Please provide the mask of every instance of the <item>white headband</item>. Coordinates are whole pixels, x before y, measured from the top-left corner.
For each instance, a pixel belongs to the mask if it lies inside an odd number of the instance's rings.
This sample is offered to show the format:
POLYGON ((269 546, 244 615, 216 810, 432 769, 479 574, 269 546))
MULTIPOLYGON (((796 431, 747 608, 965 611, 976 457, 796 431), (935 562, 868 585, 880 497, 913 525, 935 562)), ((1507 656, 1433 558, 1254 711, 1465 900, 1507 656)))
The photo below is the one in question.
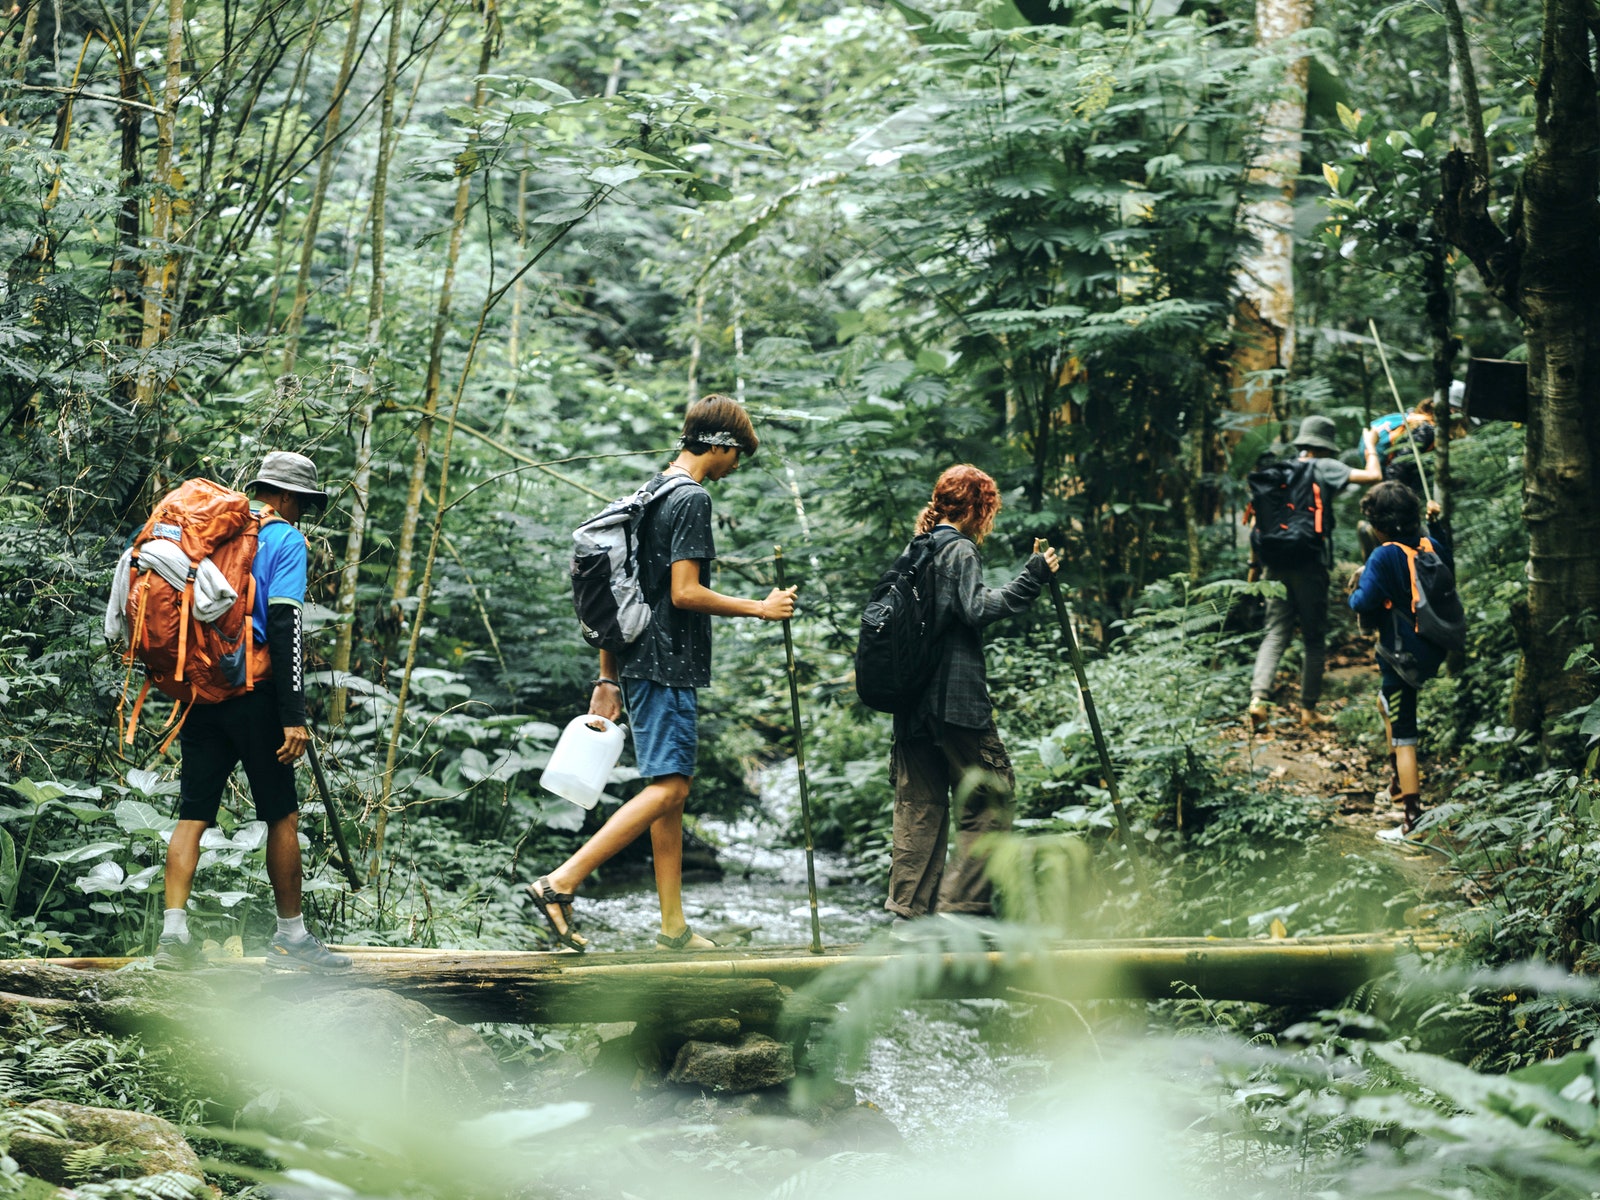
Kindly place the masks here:
POLYGON ((737 437, 729 431, 715 431, 707 434, 698 434, 691 438, 686 435, 678 440, 676 448, 683 449, 691 441, 705 446, 734 448, 742 451, 743 447, 737 437))

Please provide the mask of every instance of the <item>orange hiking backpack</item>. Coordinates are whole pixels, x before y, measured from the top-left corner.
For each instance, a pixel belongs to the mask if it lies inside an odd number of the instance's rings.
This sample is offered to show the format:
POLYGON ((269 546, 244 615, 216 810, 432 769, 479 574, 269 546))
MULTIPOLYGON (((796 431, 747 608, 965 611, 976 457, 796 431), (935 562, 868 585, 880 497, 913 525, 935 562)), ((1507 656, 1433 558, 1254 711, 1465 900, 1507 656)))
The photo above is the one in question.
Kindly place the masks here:
POLYGON ((256 591, 252 569, 262 525, 280 519, 270 508, 252 514, 248 497, 205 479, 193 479, 162 497, 133 544, 125 610, 130 642, 122 660, 129 667, 118 708, 119 725, 135 660, 144 666, 146 676, 122 737, 131 746, 144 702, 152 685, 176 701, 160 751, 164 753, 181 728, 189 704, 212 704, 244 694, 270 675, 270 657, 255 650, 251 619, 256 591), (230 608, 210 623, 199 621, 193 613, 196 574, 207 557, 238 596, 230 608), (140 549, 158 538, 177 543, 189 565, 185 586, 180 590, 140 558, 140 549))

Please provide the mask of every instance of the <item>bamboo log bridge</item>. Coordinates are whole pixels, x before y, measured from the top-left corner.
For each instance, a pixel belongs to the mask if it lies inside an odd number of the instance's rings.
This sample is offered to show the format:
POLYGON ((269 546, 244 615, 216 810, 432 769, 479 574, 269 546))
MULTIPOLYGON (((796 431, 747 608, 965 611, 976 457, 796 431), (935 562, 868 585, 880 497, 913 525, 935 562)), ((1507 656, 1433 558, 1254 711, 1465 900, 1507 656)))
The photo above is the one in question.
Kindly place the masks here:
POLYGON ((76 1009, 92 1023, 121 1028, 182 1017, 205 992, 220 1004, 262 990, 386 989, 416 1000, 442 1015, 461 1022, 549 1023, 670 1022, 733 1015, 747 1027, 775 1025, 794 991, 802 988, 800 1015, 820 1016, 873 970, 913 970, 922 995, 947 998, 1157 999, 1185 996, 1281 1003, 1333 1003, 1396 964, 1402 956, 1442 949, 1446 943, 1435 934, 1261 940, 1188 938, 1058 942, 1021 951, 977 950, 954 953, 931 943, 893 951, 844 945, 817 956, 800 947, 751 948, 669 957, 656 953, 566 953, 432 950, 344 947, 356 960, 349 972, 323 976, 264 972, 261 959, 220 960, 187 974, 155 973, 140 959, 100 958, 0 961, 0 1008, 76 1009))

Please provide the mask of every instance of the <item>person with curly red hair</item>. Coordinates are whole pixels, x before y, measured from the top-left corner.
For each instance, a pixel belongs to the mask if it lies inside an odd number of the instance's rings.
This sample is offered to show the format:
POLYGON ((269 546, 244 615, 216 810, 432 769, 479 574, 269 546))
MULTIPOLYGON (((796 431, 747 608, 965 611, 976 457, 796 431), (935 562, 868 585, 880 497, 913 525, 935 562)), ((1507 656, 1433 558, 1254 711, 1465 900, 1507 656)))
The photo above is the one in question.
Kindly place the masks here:
POLYGON ((997 731, 987 687, 981 632, 986 625, 1027 609, 1060 563, 1054 551, 1040 540, 1019 574, 1001 589, 984 586, 978 548, 992 528, 1002 505, 996 481, 975 466, 961 463, 942 473, 916 523, 916 536, 933 538, 933 637, 940 639, 939 663, 917 709, 895 714, 891 770, 895 791, 891 869, 886 907, 899 923, 940 911, 979 915, 993 914, 993 890, 974 844, 985 834, 1010 828, 1015 778, 1009 758, 997 731), (956 856, 946 868, 951 793, 959 806, 956 856))

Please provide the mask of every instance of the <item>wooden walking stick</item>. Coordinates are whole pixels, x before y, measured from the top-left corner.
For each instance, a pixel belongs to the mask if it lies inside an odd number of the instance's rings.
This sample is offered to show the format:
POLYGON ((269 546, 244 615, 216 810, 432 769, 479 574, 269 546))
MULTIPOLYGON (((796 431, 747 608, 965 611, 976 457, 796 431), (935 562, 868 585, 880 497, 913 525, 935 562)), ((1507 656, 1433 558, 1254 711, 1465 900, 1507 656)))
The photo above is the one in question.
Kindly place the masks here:
POLYGON ((317 752, 314 736, 306 744, 307 757, 326 812, 339 858, 339 864, 352 891, 361 891, 361 881, 354 868, 353 861, 336 807, 317 752))
MULTIPOLYGON (((1115 773, 1090 689, 1081 652, 1055 571, 1048 574, 1049 585, 1060 625, 1062 641, 1066 646, 1082 697, 1089 725, 1116 818, 1119 837, 1143 888, 1144 881, 1141 860, 1133 845, 1127 816, 1121 802, 1115 773)), ((1035 539, 1034 552, 1041 553, 1049 544, 1043 539, 1035 539)))
MULTIPOLYGON (((795 746, 795 750, 801 806, 811 926, 811 952, 818 955, 823 952, 821 937, 807 771, 805 762, 798 682, 790 618, 782 620, 795 746)), ((781 590, 787 586, 781 546, 774 546, 776 586, 781 590)))
MULTIPOLYGON (((1407 411, 1401 399, 1390 369, 1385 350, 1374 321, 1369 317, 1369 328, 1379 355, 1391 394, 1403 419, 1407 416, 1407 411)), ((1401 426, 1415 459, 1426 504, 1431 505, 1433 501, 1420 451, 1417 447, 1408 421, 1401 426)), ((1445 404, 1448 409, 1449 397, 1446 393, 1445 404)))

